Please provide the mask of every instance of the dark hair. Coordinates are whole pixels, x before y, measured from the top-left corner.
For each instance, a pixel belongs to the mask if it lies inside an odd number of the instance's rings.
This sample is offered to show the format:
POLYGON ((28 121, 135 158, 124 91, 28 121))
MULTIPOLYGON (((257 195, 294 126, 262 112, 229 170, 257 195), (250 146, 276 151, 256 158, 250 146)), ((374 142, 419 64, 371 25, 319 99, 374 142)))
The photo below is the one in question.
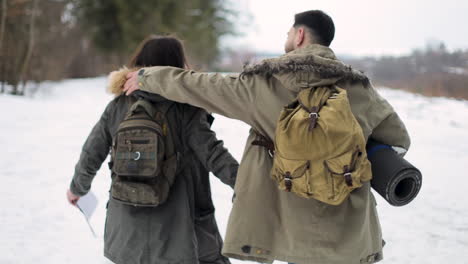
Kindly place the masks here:
POLYGON ((128 68, 159 66, 171 66, 180 68, 184 68, 187 64, 183 44, 176 37, 168 36, 159 36, 151 35, 141 42, 132 58, 128 64, 128 68))
POLYGON ((299 13, 295 15, 295 20, 294 27, 300 26, 304 26, 309 29, 316 39, 317 43, 325 46, 329 46, 334 38, 335 30, 334 22, 330 16, 320 10, 311 10, 305 12, 299 13))

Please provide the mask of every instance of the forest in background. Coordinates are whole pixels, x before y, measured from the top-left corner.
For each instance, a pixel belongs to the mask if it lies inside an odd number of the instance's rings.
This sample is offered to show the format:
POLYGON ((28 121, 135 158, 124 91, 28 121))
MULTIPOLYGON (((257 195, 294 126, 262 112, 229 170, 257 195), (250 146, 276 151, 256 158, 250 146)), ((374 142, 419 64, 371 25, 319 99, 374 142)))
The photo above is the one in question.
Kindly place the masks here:
MULTIPOLYGON (((338 54, 337 57, 345 63, 350 65, 354 68, 363 72, 370 77, 374 85, 404 90, 429 96, 438 96, 455 98, 468 100, 468 49, 451 51, 441 42, 428 43, 424 48, 417 49, 407 55, 395 56, 358 57, 338 54)), ((241 70, 243 65, 247 63, 257 62, 262 59, 280 56, 282 54, 259 53, 247 48, 235 50, 228 50, 223 54, 223 58, 219 66, 223 71, 232 72, 237 72, 241 70)))
POLYGON ((403 56, 391 56, 356 58, 348 58, 344 57, 343 61, 364 72, 371 78, 375 86, 382 86, 404 90, 429 96, 441 96, 468 100, 468 50, 461 50, 449 51, 443 43, 436 44, 428 44, 425 48, 414 50, 411 54, 403 56))
POLYGON ((104 74, 125 64, 140 41, 150 34, 165 35, 169 34, 177 36, 190 45, 186 45, 190 67, 201 70, 212 69, 220 53, 219 39, 225 35, 235 33, 232 21, 237 18, 238 13, 226 7, 226 1, 218 0, 182 0, 178 1, 168 0, 135 1, 117 0, 0 0, 0 93, 6 92, 19 95, 23 94, 26 82, 40 82, 46 80, 58 80, 72 78, 90 77, 104 74))
MULTIPOLYGON (((243 16, 248 17, 248 12, 233 10, 229 1, 215 0, 147 0, 143 1, 109 0, 0 0, 0 93, 23 95, 26 83, 39 83, 45 80, 57 80, 75 78, 92 77, 105 74, 125 64, 140 41, 150 34, 175 35, 185 41, 189 63, 193 69, 207 71, 240 72, 245 62, 254 62, 264 58, 279 56, 280 54, 265 54, 245 48, 232 47, 221 50, 220 41, 226 35, 237 34, 234 23, 238 23, 243 16)), ((468 99, 468 50, 450 50, 442 43, 432 43, 407 55, 401 56, 363 57, 339 56, 342 60, 369 75, 375 85, 406 90, 430 96, 439 96, 468 99)))

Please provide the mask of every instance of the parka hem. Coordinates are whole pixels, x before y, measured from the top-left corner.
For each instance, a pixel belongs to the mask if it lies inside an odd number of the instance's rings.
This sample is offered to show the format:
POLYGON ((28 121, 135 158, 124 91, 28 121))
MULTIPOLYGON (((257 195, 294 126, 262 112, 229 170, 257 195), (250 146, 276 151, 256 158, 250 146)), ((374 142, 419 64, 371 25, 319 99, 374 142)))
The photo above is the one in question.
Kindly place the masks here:
MULTIPOLYGON (((304 256, 300 257, 296 256, 288 256, 280 254, 276 254, 269 250, 263 250, 263 252, 268 252, 268 255, 263 255, 258 254, 254 251, 249 253, 243 253, 239 250, 243 246, 231 244, 224 243, 223 255, 230 258, 238 259, 244 261, 253 261, 263 263, 272 263, 275 261, 282 261, 290 263, 301 264, 309 263, 332 264, 350 264, 349 259, 344 259, 341 261, 338 260, 334 261, 324 262, 323 259, 319 259, 311 257, 304 256)), ((356 261, 351 263, 362 264, 371 264, 379 262, 383 259, 383 254, 381 250, 361 259, 356 259, 356 261)))

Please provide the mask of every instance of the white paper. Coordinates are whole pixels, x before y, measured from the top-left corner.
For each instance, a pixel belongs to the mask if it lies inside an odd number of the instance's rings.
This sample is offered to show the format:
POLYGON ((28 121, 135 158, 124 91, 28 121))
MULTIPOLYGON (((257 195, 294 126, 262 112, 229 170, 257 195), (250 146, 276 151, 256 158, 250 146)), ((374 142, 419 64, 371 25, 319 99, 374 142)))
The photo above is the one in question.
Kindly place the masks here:
POLYGON ((95 211, 96 210, 98 201, 94 193, 90 192, 84 196, 80 197, 80 198, 77 203, 77 205, 82 212, 88 220, 89 220, 95 211))
POLYGON ((87 223, 94 237, 97 237, 91 225, 90 220, 91 217, 95 211, 96 210, 98 201, 95 195, 91 192, 90 192, 84 196, 80 197, 80 198, 77 203, 77 206, 84 216, 87 223))

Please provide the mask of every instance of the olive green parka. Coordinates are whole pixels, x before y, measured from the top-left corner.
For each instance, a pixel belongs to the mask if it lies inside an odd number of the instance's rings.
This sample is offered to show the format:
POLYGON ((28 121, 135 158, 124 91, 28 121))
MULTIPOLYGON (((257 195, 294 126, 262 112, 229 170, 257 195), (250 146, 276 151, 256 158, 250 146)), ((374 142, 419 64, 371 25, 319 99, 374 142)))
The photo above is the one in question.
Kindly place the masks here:
MULTIPOLYGON (((121 204, 111 199, 108 204, 104 236, 104 256, 118 264, 189 264, 198 263, 228 264, 229 260, 221 255, 222 242, 214 215, 214 207, 212 201, 208 171, 212 171, 221 181, 233 187, 238 167, 238 163, 223 146, 223 142, 218 140, 210 127, 213 118, 204 110, 189 105, 171 102, 160 96, 147 94, 143 92, 136 96, 145 98, 156 104, 172 104, 166 116, 174 139, 177 151, 182 155, 180 165, 184 168, 177 174, 167 201, 158 207, 137 207, 121 204)), ((86 140, 69 189, 76 195, 84 195, 90 190, 92 181, 98 170, 108 155, 113 137, 131 105, 137 100, 135 96, 128 97, 121 95, 121 87, 110 87, 117 96, 109 104, 86 140)), ((116 74, 125 80, 125 70, 116 74)))

